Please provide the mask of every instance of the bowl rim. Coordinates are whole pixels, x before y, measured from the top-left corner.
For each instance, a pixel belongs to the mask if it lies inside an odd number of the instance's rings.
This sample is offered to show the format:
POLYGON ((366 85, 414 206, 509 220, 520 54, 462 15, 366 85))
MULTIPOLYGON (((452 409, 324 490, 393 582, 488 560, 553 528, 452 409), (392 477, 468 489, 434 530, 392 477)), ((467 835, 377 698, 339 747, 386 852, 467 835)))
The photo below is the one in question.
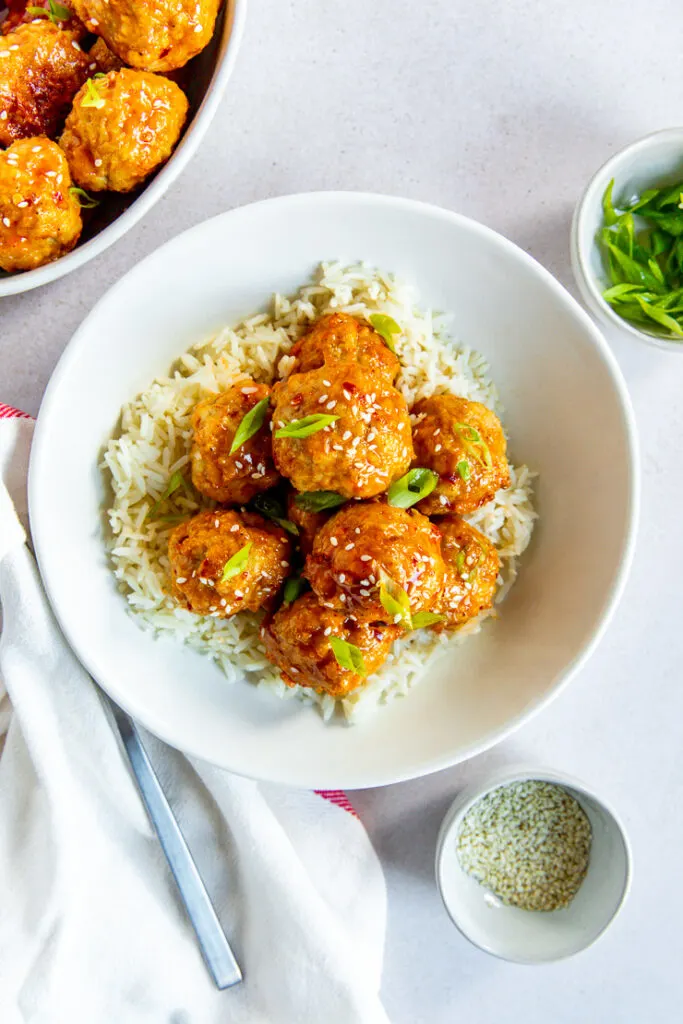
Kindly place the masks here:
POLYGON ((106 250, 137 224, 162 197, 191 161, 200 145, 215 115, 233 71, 243 35, 246 17, 247 0, 226 0, 229 6, 222 32, 221 46, 222 52, 218 58, 211 78, 201 103, 175 151, 161 170, 140 196, 120 215, 95 236, 58 259, 41 267, 0 278, 0 298, 20 294, 53 282, 83 266, 106 250))
POLYGON ((458 930, 471 944, 497 959, 525 966, 538 966, 568 960, 591 947, 603 936, 621 911, 631 890, 633 874, 633 857, 631 844, 623 821, 612 805, 583 781, 575 776, 541 765, 518 764, 503 767, 466 787, 455 797, 444 817, 438 833, 435 855, 435 878, 440 897, 450 919, 458 930), (519 781, 543 781, 557 785, 593 800, 605 812, 621 839, 625 854, 625 871, 621 894, 613 911, 604 924, 594 936, 571 952, 558 956, 539 958, 529 958, 503 955, 485 942, 478 942, 459 919, 456 909, 449 904, 444 894, 444 853, 446 844, 456 833, 465 816, 475 803, 497 788, 519 781))
MULTIPOLYGON (((131 694, 121 696, 116 685, 80 652, 79 633, 71 628, 69 617, 53 598, 50 587, 49 554, 43 546, 41 522, 40 482, 42 461, 49 460, 49 442, 52 405, 56 404, 62 380, 78 360, 81 348, 89 344, 87 324, 103 304, 115 298, 138 267, 155 259, 160 251, 182 250, 185 236, 193 232, 201 232, 207 222, 221 219, 228 223, 258 208, 289 206, 295 222, 300 208, 331 202, 389 206, 398 212, 416 213, 455 225, 462 225, 486 237, 532 269, 585 328, 612 381, 621 410, 627 451, 629 484, 628 516, 621 554, 601 612, 587 641, 559 675, 551 688, 502 726, 458 753, 440 755, 400 770, 380 769, 359 779, 351 768, 343 776, 323 777, 316 782, 316 788, 361 789, 391 784, 427 775, 454 765, 486 751, 508 737, 552 702, 564 689, 593 653, 604 634, 624 591, 634 554, 640 507, 639 447, 635 417, 627 388, 617 361, 598 327, 573 296, 534 258, 501 234, 473 219, 432 204, 388 195, 349 191, 314 191, 270 198, 226 211, 197 224, 164 243, 129 270, 102 296, 76 331, 63 353, 48 384, 37 420, 29 467, 28 489, 33 541, 42 578, 56 618, 70 645, 86 668, 120 706, 168 744, 200 759, 207 759, 199 743, 189 744, 167 721, 139 706, 131 694)), ((228 751, 220 766, 235 773, 263 779, 260 775, 250 775, 231 762, 228 751)), ((310 780, 297 777, 285 780, 288 784, 311 787, 310 780)))
MULTIPOLYGON (((646 151, 653 143, 667 138, 681 141, 681 154, 683 160, 683 127, 670 127, 652 132, 635 140, 615 153, 598 168, 588 181, 574 209, 570 233, 570 256, 573 273, 583 301, 595 316, 626 333, 663 351, 683 354, 683 340, 676 342, 638 328, 619 316, 603 298, 601 289, 597 287, 596 278, 591 270, 588 254, 581 243, 582 229, 585 219, 587 203, 597 191, 603 191, 605 182, 616 176, 615 171, 624 159, 646 151)), ((594 238, 591 246, 596 245, 594 238)))

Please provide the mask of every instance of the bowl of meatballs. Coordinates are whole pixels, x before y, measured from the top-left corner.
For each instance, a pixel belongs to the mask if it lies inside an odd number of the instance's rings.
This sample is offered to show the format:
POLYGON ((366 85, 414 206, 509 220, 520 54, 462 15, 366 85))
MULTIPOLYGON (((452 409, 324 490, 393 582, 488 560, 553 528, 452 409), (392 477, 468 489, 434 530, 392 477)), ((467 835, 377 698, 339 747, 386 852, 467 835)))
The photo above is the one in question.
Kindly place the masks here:
POLYGON ((65 633, 85 665, 117 701, 166 741, 231 770, 262 779, 322 788, 380 785, 446 767, 492 745, 548 702, 582 665, 598 641, 622 590, 631 556, 637 511, 636 444, 630 405, 618 370, 599 332, 556 281, 524 253, 481 225, 442 210, 388 197, 322 193, 267 201, 214 218, 163 247, 123 278, 92 312, 66 350, 47 392, 38 423, 29 476, 32 530, 43 581, 65 633), (68 481, 59 453, 69 449, 68 481))
POLYGON ((96 256, 129 229, 162 195, 190 159, 206 131, 231 73, 242 31, 245 0, 185 0, 135 5, 126 0, 70 0, 68 5, 49 0, 29 4, 24 0, 0 0, 0 296, 21 292, 55 280, 96 256))

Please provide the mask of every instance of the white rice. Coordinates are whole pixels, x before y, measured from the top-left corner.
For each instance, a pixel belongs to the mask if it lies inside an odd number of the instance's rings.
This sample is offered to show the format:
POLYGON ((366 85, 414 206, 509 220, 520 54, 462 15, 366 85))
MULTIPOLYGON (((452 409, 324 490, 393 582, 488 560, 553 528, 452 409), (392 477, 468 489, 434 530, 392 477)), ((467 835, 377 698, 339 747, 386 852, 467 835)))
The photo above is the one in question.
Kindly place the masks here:
MULTIPOLYGON (((284 697, 297 697, 319 705, 325 719, 334 714, 336 701, 300 687, 288 688, 265 657, 258 630, 261 615, 244 612, 226 620, 195 615, 177 606, 166 590, 169 570, 167 543, 173 525, 146 516, 150 507, 161 497, 173 472, 188 464, 191 439, 191 412, 196 403, 208 394, 224 390, 244 375, 266 383, 288 374, 293 360, 286 354, 308 325, 326 311, 341 310, 362 317, 377 312, 390 314, 403 328, 395 346, 403 368, 396 383, 409 405, 434 393, 449 391, 500 411, 497 393, 484 357, 469 348, 455 345, 448 337, 448 317, 417 307, 415 289, 368 265, 322 264, 314 278, 291 299, 275 294, 268 312, 252 316, 234 328, 228 327, 182 356, 167 377, 158 378, 148 389, 123 408, 118 436, 109 442, 103 459, 115 497, 109 512, 111 557, 119 587, 142 625, 158 635, 170 633, 216 661, 230 683, 246 678, 284 697)), ((361 690, 340 703, 347 718, 356 721, 381 704, 404 693, 425 673, 431 657, 446 644, 456 644, 480 629, 484 619, 496 613, 489 610, 451 635, 419 630, 399 640, 385 666, 361 690)), ((505 596, 517 573, 517 561, 529 542, 535 517, 532 501, 532 475, 526 466, 511 467, 511 486, 468 518, 496 544, 502 563, 498 603, 505 596)), ((190 514, 215 504, 188 489, 176 491, 169 503, 175 513, 190 514)))

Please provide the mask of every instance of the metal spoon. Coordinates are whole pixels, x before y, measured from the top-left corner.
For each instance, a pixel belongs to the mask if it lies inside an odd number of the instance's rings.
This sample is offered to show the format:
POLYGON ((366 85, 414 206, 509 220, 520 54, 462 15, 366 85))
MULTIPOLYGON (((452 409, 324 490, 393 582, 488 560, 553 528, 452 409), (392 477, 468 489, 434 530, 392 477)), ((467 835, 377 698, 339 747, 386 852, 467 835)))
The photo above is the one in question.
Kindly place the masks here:
POLYGON ((198 940, 202 955, 218 989, 225 989, 242 981, 242 974, 222 928, 194 860, 145 749, 135 723, 100 689, 101 696, 115 724, 129 759, 140 793, 169 865, 198 940))

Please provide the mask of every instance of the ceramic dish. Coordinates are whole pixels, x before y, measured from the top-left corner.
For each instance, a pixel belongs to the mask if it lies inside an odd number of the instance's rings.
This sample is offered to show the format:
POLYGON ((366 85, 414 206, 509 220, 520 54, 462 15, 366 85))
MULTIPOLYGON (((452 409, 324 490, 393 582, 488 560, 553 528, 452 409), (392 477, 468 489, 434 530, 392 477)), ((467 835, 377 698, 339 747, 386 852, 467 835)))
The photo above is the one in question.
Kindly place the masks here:
POLYGON ((594 649, 622 591, 632 554, 637 512, 637 447, 632 411, 617 365, 598 330, 567 292, 534 260, 502 237, 475 222, 435 207, 390 197, 345 193, 319 193, 279 198, 226 213, 183 234, 140 263, 101 300, 71 341, 48 387, 38 422, 29 474, 33 536, 46 588, 67 637, 90 672, 130 713, 171 744, 234 771, 254 777, 315 788, 366 787, 413 777, 456 763, 498 742, 554 697, 594 649), (541 518, 501 617, 460 649, 433 663, 427 679, 362 725, 325 724, 315 710, 244 683, 229 684, 211 661, 171 640, 156 640, 138 628, 115 584, 105 551, 103 510, 108 499, 98 465, 122 407, 191 344, 267 304, 273 291, 295 292, 322 259, 363 259, 417 285, 424 305, 454 312, 453 336, 485 353, 499 387, 516 456, 539 472, 536 501, 541 518))
POLYGON ((190 107, 189 119, 180 141, 172 156, 157 174, 152 176, 142 189, 130 194, 107 194, 100 211, 85 222, 82 239, 73 251, 53 262, 33 270, 14 274, 0 274, 0 298, 30 290, 54 281, 87 263, 119 239, 139 221, 165 193, 193 157, 215 114, 233 70, 243 31, 247 0, 225 0, 219 12, 212 41, 190 64, 192 78, 187 90, 190 107))
POLYGON ((646 189, 672 185, 683 179, 683 128, 671 128, 651 134, 635 142, 616 154, 599 169, 589 183, 575 210, 571 231, 571 256, 573 272, 582 297, 591 312, 606 325, 617 327, 633 337, 667 351, 683 353, 683 343, 646 331, 620 317, 601 296, 610 283, 606 273, 600 248, 596 239, 604 218, 602 204, 603 195, 610 181, 614 179, 614 198, 639 194, 646 189))
POLYGON ((485 783, 468 788, 457 797, 442 824, 437 845, 436 874, 439 890, 450 917, 465 937, 485 951, 504 959, 526 964, 545 963, 566 958, 586 948, 601 936, 618 913, 628 894, 631 877, 631 854, 625 831, 614 811, 578 780, 546 769, 508 768, 487 779, 485 783), (537 780, 561 786, 580 804, 590 823, 592 839, 587 873, 575 897, 567 907, 553 912, 533 912, 502 904, 461 868, 457 852, 457 837, 464 818, 473 805, 500 785, 537 780))

